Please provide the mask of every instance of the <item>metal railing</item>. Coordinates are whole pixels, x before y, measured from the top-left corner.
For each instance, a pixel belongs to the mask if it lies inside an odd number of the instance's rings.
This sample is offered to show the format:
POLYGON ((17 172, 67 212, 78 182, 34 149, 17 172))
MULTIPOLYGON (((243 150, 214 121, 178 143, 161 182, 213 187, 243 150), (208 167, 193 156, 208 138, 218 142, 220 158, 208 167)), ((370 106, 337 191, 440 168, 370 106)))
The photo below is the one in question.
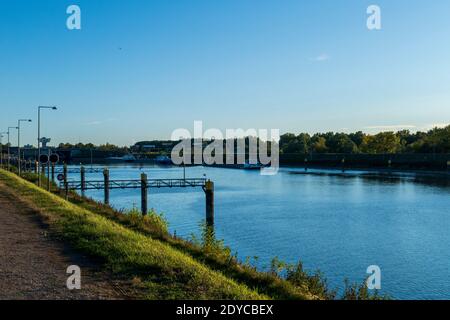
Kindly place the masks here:
MULTIPOLYGON (((188 179, 147 179, 147 188, 170 188, 205 187, 207 179, 201 178, 192 178, 188 179)), ((97 181, 73 181, 61 182, 60 185, 61 189, 78 190, 105 190, 105 180, 99 180, 97 181)), ((142 180, 111 180, 107 183, 109 189, 136 189, 141 188, 142 184, 142 180)))

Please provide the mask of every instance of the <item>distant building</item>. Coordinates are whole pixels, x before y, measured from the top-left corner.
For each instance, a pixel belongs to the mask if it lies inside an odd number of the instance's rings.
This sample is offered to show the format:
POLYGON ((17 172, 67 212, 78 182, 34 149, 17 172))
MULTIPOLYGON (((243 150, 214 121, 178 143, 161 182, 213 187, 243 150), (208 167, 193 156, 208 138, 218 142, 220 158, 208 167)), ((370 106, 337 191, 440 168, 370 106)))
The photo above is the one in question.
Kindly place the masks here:
POLYGON ((51 140, 50 138, 49 138, 43 137, 40 139, 41 145, 42 143, 42 148, 47 148, 47 144, 52 141, 51 140))
POLYGON ((178 142, 172 141, 162 141, 157 140, 153 141, 142 141, 137 143, 131 148, 133 152, 143 152, 164 153, 170 153, 173 148, 178 142))
POLYGON ((155 150, 156 148, 156 146, 154 145, 142 145, 141 148, 142 151, 145 152, 150 152, 155 150))

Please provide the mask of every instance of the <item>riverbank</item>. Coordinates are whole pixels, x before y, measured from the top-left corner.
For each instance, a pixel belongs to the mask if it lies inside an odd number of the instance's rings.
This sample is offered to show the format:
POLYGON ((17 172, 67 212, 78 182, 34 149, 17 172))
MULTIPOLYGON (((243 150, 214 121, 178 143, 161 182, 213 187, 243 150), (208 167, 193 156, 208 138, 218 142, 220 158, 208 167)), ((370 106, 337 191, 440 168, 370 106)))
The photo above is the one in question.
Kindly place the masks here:
POLYGON ((129 283, 100 270, 99 265, 94 261, 52 238, 45 227, 38 218, 38 213, 32 208, 23 204, 5 185, 0 182, 0 300, 9 299, 20 300, 25 299, 29 300, 48 299, 73 299, 77 300, 106 299, 112 300, 123 299, 136 299, 140 294, 133 290, 129 283), (67 268, 72 265, 80 266, 82 272, 83 290, 68 290, 66 286, 67 276, 67 268))
POLYGON ((396 169, 385 167, 386 168, 377 167, 379 168, 363 167, 343 167, 320 165, 281 165, 280 168, 288 169, 292 169, 298 171, 302 171, 305 173, 311 173, 313 169, 315 172, 319 171, 341 173, 355 172, 368 173, 375 175, 388 175, 399 176, 407 174, 425 176, 437 177, 446 178, 450 178, 450 170, 438 170, 416 169, 396 169))
POLYGON ((314 299, 326 298, 319 293, 325 293, 319 278, 313 276, 309 277, 300 269, 292 270, 291 277, 297 276, 294 282, 285 281, 274 274, 258 272, 251 267, 240 264, 230 255, 209 251, 204 247, 171 236, 153 228, 151 220, 133 215, 128 216, 91 201, 72 194, 71 203, 54 194, 47 192, 9 172, 0 170, 1 188, 18 199, 19 204, 33 209, 36 215, 47 227, 48 232, 74 250, 100 262, 102 271, 129 281, 132 290, 140 291, 139 298, 152 299, 314 299))

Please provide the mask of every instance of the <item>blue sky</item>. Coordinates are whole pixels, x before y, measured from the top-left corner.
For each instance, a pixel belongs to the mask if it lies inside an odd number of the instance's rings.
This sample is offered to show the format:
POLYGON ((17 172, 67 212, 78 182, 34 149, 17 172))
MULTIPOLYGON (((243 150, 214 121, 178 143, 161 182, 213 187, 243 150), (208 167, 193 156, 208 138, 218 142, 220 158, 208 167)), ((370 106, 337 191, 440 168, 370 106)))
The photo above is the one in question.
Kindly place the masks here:
POLYGON ((450 4, 449 0, 413 1, 317 0, 313 1, 285 0, 94 0, 79 1, 50 0, 0 0, 0 132, 15 124, 18 118, 31 117, 36 122, 23 125, 23 143, 35 143, 37 105, 59 105, 59 111, 43 113, 43 135, 53 138, 53 143, 87 141, 128 145, 140 140, 170 137, 173 130, 179 128, 193 129, 193 120, 203 120, 205 128, 268 128, 279 128, 281 132, 356 131, 374 132, 403 127, 418 131, 450 122, 450 4), (382 8, 382 31, 369 31, 366 27, 366 8, 373 3, 382 8), (66 8, 73 3, 82 9, 82 30, 69 31, 66 27, 66 8))

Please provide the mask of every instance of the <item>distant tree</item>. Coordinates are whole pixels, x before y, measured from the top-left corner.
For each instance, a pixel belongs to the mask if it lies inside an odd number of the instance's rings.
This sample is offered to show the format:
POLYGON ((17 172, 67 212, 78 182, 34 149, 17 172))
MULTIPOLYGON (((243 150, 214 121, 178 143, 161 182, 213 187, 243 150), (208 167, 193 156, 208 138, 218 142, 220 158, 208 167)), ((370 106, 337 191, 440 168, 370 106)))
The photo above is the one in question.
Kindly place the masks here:
POLYGON ((310 148, 311 138, 309 134, 305 133, 302 133, 297 136, 297 137, 299 148, 299 152, 304 154, 308 154, 310 152, 310 148))
POLYGON ((340 133, 335 135, 335 142, 336 140, 335 149, 336 147, 335 152, 338 153, 356 153, 358 152, 358 148, 356 144, 351 140, 349 136, 343 133, 340 133))
POLYGON ((361 150, 366 153, 377 154, 391 153, 395 153, 401 151, 402 147, 400 138, 396 134, 392 132, 383 132, 377 134, 373 136, 365 136, 364 140, 361 146, 361 150))
POLYGON ((68 143, 60 143, 59 146, 60 149, 69 149, 74 148, 82 150, 89 150, 108 151, 112 151, 127 152, 129 148, 125 147, 121 147, 111 144, 107 143, 103 145, 97 146, 91 143, 85 143, 87 144, 79 143, 75 144, 75 145, 68 143))
POLYGON ((365 135, 362 131, 357 131, 359 132, 349 134, 349 138, 355 143, 358 148, 360 147, 363 142, 365 135))
POLYGON ((431 130, 424 135, 418 140, 412 144, 410 149, 416 152, 431 153, 450 153, 450 126, 443 128, 435 128, 431 130))
POLYGON ((311 140, 312 144, 312 148, 313 152, 318 153, 326 153, 328 152, 328 148, 326 143, 326 139, 323 137, 319 135, 314 135, 312 139, 311 140))
POLYGON ((280 146, 282 150, 282 153, 288 154, 289 153, 294 153, 305 154, 309 153, 309 144, 311 139, 309 135, 310 134, 302 133, 297 136, 293 134, 285 134, 280 137, 280 146))

